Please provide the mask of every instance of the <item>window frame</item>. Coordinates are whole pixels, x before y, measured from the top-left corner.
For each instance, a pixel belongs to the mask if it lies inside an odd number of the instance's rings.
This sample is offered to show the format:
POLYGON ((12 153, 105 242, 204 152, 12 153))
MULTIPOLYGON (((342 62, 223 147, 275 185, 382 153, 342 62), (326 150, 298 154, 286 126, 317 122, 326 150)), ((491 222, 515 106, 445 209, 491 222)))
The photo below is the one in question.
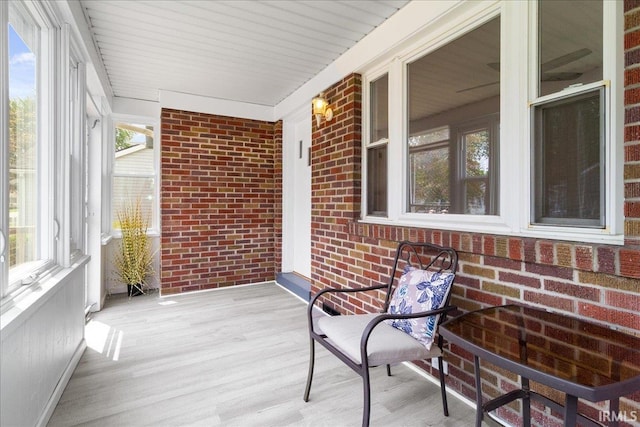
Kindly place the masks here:
MULTIPOLYGON (((572 240, 623 245, 624 241, 623 184, 623 166, 624 90, 623 41, 624 15, 622 2, 613 2, 603 1, 603 79, 598 81, 576 87, 570 87, 562 91, 538 97, 538 69, 533 70, 529 81, 527 106, 529 106, 527 136, 530 140, 530 148, 526 163, 528 176, 533 177, 535 167, 533 155, 534 146, 535 106, 558 99, 571 97, 600 87, 604 88, 604 104, 599 107, 604 110, 604 159, 602 163, 605 169, 604 176, 604 227, 596 228, 591 226, 539 224, 535 224, 535 207, 532 202, 535 198, 533 183, 523 190, 526 199, 522 200, 528 211, 523 222, 524 235, 539 236, 552 239, 572 240)), ((527 47, 529 52, 529 60, 533 64, 537 64, 538 40, 538 1, 528 4, 528 12, 530 19, 529 43, 527 47)))
MULTIPOLYGON (((70 26, 64 23, 59 10, 48 3, 31 2, 15 0, 11 2, 0 2, 0 17, 4 30, 0 36, 0 64, 3 77, 0 81, 0 91, 3 99, 0 106, 0 136, 0 177, 8 176, 8 106, 9 85, 8 76, 9 65, 7 35, 6 29, 9 21, 9 4, 19 8, 39 29, 39 56, 36 68, 36 82, 38 89, 38 156, 37 165, 39 177, 37 185, 39 241, 37 249, 39 259, 23 267, 19 275, 10 275, 8 261, 8 242, 0 246, 0 304, 3 313, 12 307, 17 298, 27 297, 33 289, 39 288, 55 273, 70 266, 82 257, 84 250, 84 209, 79 213, 83 224, 73 224, 71 209, 80 209, 87 190, 85 176, 86 164, 81 162, 79 173, 82 182, 73 184, 67 174, 55 173, 61 170, 69 170, 71 162, 86 156, 83 148, 86 141, 84 133, 86 85, 86 70, 82 56, 71 34, 70 26), (72 237, 78 242, 74 251, 70 241, 72 237), (72 62, 76 64, 76 72, 70 72, 72 62)), ((2 179, 0 189, 0 233, 8 232, 9 226, 8 212, 9 190, 7 179, 2 179)))
MULTIPOLYGON (((385 203, 386 207, 386 212, 377 214, 373 213, 366 215, 383 219, 389 216, 389 193, 390 189, 389 182, 389 145, 390 137, 389 133, 391 130, 388 126, 387 138, 381 138, 375 141, 371 141, 371 128, 372 106, 371 104, 373 97, 371 93, 371 84, 386 76, 388 84, 390 84, 389 69, 383 68, 369 77, 369 79, 365 82, 367 89, 363 95, 363 119, 366 115, 367 128, 363 128, 363 156, 368 158, 370 151, 385 147, 387 160, 386 169, 387 180, 386 199, 385 203)), ((362 172, 364 193, 366 193, 369 187, 369 173, 368 169, 363 168, 362 172)), ((368 197, 366 204, 363 204, 363 212, 369 211, 368 197)), ((388 101, 387 109, 387 119, 389 124, 390 105, 388 101)), ((388 87, 388 100, 390 99, 390 90, 388 87)), ((367 162, 362 164, 369 164, 367 162)))
MULTIPOLYGON (((44 197, 45 194, 54 194, 56 186, 52 177, 56 161, 56 151, 60 150, 56 145, 55 101, 53 93, 60 87, 59 74, 56 70, 60 53, 56 43, 57 30, 54 19, 48 15, 42 5, 25 3, 17 2, 3 2, 3 14, 2 23, 4 30, 9 26, 9 7, 16 7, 24 19, 36 27, 38 48, 36 65, 37 109, 37 176, 36 180, 38 205, 36 222, 38 239, 36 260, 28 262, 13 269, 9 269, 8 260, 9 241, 8 243, 9 221, 8 216, 4 218, 1 227, 6 237, 2 275, 0 277, 1 298, 22 293, 54 269, 56 265, 58 252, 54 242, 56 234, 60 232, 60 225, 55 216, 56 198, 44 197)), ((8 61, 8 50, 2 54, 4 77, 2 81, 3 104, 9 100, 8 61)), ((0 205, 1 212, 8 212, 9 198, 8 184, 2 188, 3 193, 0 205)), ((4 138, 2 145, 2 153, 8 153, 9 128, 5 126, 2 131, 4 138)), ((4 46, 8 36, 5 30, 0 37, 4 46)), ((4 123, 8 122, 9 110, 3 111, 4 123)), ((8 176, 8 160, 1 175, 8 176)))
MULTIPOLYGON (((496 212, 495 216, 499 211, 500 201, 498 195, 500 186, 499 177, 499 172, 500 158, 499 154, 500 140, 500 121, 496 114, 488 114, 460 123, 456 124, 451 128, 453 136, 452 139, 454 155, 458 157, 456 163, 455 180, 460 181, 466 192, 467 183, 476 181, 486 181, 489 189, 488 202, 489 206, 488 209, 496 212), (486 129, 489 134, 489 170, 485 178, 469 177, 466 176, 466 153, 463 140, 463 136, 479 129, 486 129), (498 191, 493 191, 495 187, 498 191)), ((457 191, 455 204, 464 206, 465 202, 464 198, 465 192, 457 191)), ((493 214, 485 214, 490 216, 493 214)))
POLYGON ((86 67, 79 53, 79 49, 74 42, 69 33, 69 28, 66 24, 63 32, 68 40, 69 48, 68 57, 66 58, 68 82, 67 98, 65 102, 68 107, 68 117, 65 121, 68 125, 65 148, 70 173, 68 174, 69 180, 65 185, 68 190, 68 198, 65 202, 66 210, 62 206, 62 216, 66 223, 64 228, 65 232, 61 263, 64 267, 68 267, 87 252, 86 242, 88 202, 88 140, 86 114, 86 67))
MULTIPOLYGON (((616 2, 603 2, 603 84, 607 86, 605 128, 606 174, 606 226, 603 230, 581 227, 535 226, 530 222, 531 202, 531 106, 538 72, 528 66, 536 58, 537 2, 503 2, 465 2, 454 7, 411 39, 402 43, 398 49, 373 62, 362 70, 363 92, 362 130, 369 132, 369 83, 385 72, 389 72, 389 105, 388 178, 389 186, 388 201, 388 215, 384 217, 367 215, 367 185, 361 186, 362 206, 360 221, 368 223, 444 229, 457 231, 623 245, 622 178, 623 83, 622 40, 623 17, 622 6, 616 2), (438 215, 408 212, 408 158, 406 114, 407 88, 406 65, 498 16, 501 20, 501 67, 500 94, 509 93, 509 97, 501 96, 500 109, 499 142, 497 178, 499 182, 498 215, 472 215, 456 214, 438 215)), ((363 183, 366 183, 366 161, 367 135, 363 135, 363 183)))
MULTIPOLYGON (((8 123, 9 113, 8 102, 5 102, 5 98, 8 98, 8 71, 9 67, 8 54, 8 43, 6 43, 4 37, 8 37, 8 2, 0 2, 0 21, 3 27, 2 34, 0 34, 0 92, 2 99, 0 103, 0 177, 8 176, 9 171, 8 150, 9 130, 8 123)), ((9 205, 9 184, 7 179, 0 179, 0 299, 4 299, 5 295, 9 293, 8 278, 8 251, 9 211, 4 207, 9 205)))
POLYGON ((606 105, 607 93, 605 84, 601 82, 596 82, 591 84, 580 86, 579 90, 573 91, 569 94, 563 93, 545 96, 543 101, 531 102, 531 149, 532 157, 531 172, 531 194, 533 199, 530 203, 530 225, 537 227, 547 227, 551 226, 593 229, 602 229, 606 227, 607 221, 607 211, 604 200, 608 192, 606 181, 606 136, 606 105), (541 156, 542 146, 538 146, 540 137, 537 133, 540 123, 540 119, 536 113, 538 107, 541 107, 568 102, 582 98, 597 92, 600 97, 600 144, 600 167, 604 170, 599 177, 600 191, 605 193, 601 196, 600 205, 600 220, 592 220, 573 218, 548 218, 540 215, 540 220, 535 220, 539 216, 537 212, 539 208, 535 203, 542 203, 543 196, 536 191, 537 186, 543 179, 541 172, 537 170, 537 156, 541 156))
MULTIPOLYGON (((447 139, 443 139, 430 143, 415 147, 407 146, 407 165, 406 169, 407 173, 406 180, 407 184, 406 212, 415 212, 414 207, 425 206, 414 203, 414 191, 415 179, 412 179, 413 176, 412 171, 414 164, 411 158, 415 155, 431 151, 435 151, 444 148, 448 151, 447 155, 451 156, 452 149, 454 150, 451 139, 451 126, 447 125, 432 129, 429 129, 424 132, 414 135, 410 135, 409 138, 424 135, 430 132, 446 128, 448 135, 447 139)), ((448 183, 450 184, 452 172, 451 168, 447 171, 448 183)), ((422 211, 418 211, 419 213, 423 213, 422 211)))

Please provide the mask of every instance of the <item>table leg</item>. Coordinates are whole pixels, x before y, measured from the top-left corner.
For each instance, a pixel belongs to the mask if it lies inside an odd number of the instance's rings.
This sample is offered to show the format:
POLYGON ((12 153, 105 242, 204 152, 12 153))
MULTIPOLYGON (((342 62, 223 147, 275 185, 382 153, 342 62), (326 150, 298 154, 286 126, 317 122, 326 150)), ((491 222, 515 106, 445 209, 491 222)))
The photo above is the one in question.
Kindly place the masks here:
POLYGON ((609 405, 609 412, 610 416, 609 427, 618 427, 619 423, 618 415, 619 416, 620 415, 619 410, 619 398, 614 398, 616 399, 611 399, 609 405))
POLYGON ((564 427, 575 427, 577 418, 577 397, 572 395, 566 394, 564 413, 564 427))
POLYGON ((483 403, 481 387, 480 366, 479 360, 478 356, 474 356, 475 377, 476 389, 476 420, 475 427, 481 427, 482 422, 483 418, 483 403))
POLYGON ((522 410, 523 424, 524 427, 530 427, 531 423, 531 417, 530 396, 530 392, 529 379, 521 376, 521 388, 523 392, 522 402, 523 408, 522 410))

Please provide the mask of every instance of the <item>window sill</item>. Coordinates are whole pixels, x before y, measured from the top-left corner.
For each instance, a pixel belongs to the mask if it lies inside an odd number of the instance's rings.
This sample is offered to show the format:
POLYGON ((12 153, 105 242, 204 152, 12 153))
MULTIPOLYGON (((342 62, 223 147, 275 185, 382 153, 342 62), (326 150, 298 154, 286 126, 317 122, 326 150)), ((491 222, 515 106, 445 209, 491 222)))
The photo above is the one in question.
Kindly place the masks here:
POLYGON ((624 245, 624 234, 611 234, 606 230, 554 227, 542 227, 538 226, 527 229, 514 229, 508 226, 500 216, 476 216, 433 214, 405 214, 396 221, 388 218, 369 216, 359 220, 357 224, 371 224, 388 226, 422 228, 455 232, 487 234, 526 238, 553 240, 581 243, 612 245, 624 245))
POLYGON ((531 227, 516 234, 520 237, 527 237, 552 240, 557 240, 584 243, 612 245, 624 246, 624 235, 620 234, 610 234, 607 229, 599 230, 574 228, 531 226, 531 227))
POLYGON ((506 235, 513 234, 511 229, 507 226, 503 219, 497 216, 473 216, 449 214, 415 214, 409 213, 401 216, 396 220, 380 217, 366 217, 358 222, 365 223, 394 226, 424 228, 462 232, 480 233, 506 235))
POLYGON ((0 332, 2 339, 16 329, 22 322, 30 317, 54 295, 58 287, 65 282, 66 278, 75 271, 88 263, 91 257, 84 256, 77 259, 77 260, 70 268, 63 268, 57 267, 43 277, 37 282, 15 292, 3 299, 0 308, 0 332))
POLYGON ((106 246, 113 238, 112 234, 102 233, 101 238, 101 244, 102 246, 106 246))

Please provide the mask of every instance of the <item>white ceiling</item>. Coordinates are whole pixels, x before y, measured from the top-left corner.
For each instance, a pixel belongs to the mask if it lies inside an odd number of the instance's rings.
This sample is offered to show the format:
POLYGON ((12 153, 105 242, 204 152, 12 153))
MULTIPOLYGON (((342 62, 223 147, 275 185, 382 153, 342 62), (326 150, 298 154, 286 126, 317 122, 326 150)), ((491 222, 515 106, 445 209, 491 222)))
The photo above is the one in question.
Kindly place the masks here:
POLYGON ((367 0, 303 1, 283 0, 263 1, 177 0, 100 0, 80 0, 95 45, 103 62, 114 96, 158 102, 159 90, 163 90, 268 106, 276 105, 317 74, 406 4, 409 0, 367 0))

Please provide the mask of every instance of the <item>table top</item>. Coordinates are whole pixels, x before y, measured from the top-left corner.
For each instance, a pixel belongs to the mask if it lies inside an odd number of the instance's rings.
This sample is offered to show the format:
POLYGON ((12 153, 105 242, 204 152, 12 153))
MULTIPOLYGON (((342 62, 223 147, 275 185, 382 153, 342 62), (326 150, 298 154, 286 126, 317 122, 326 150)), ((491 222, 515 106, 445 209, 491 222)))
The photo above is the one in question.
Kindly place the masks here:
POLYGON ((447 321, 440 326, 440 332, 444 338, 481 358, 520 375, 578 397, 593 401, 605 400, 629 394, 640 390, 640 338, 577 318, 533 308, 516 305, 507 305, 470 312, 447 321))

